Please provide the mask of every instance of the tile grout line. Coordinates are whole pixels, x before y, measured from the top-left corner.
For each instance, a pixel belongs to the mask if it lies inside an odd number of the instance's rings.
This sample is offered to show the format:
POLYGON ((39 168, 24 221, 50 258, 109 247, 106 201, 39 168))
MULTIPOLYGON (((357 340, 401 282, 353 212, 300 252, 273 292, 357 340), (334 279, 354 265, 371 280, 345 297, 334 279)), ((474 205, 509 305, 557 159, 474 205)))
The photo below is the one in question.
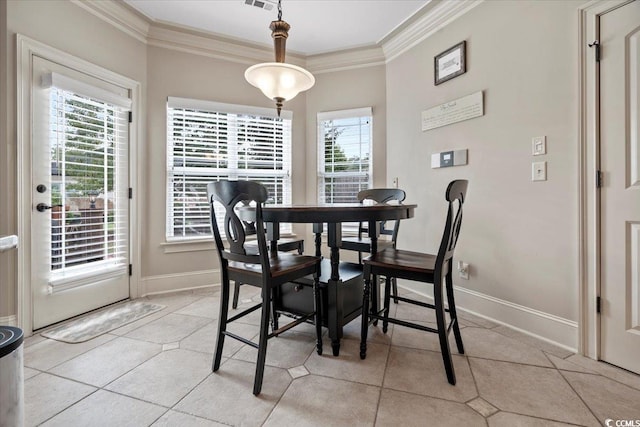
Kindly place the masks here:
POLYGON ((565 376, 561 370, 557 369, 556 369, 558 373, 561 377, 571 389, 580 400, 594 417, 596 421, 600 422, 600 420, 588 403, 586 402, 582 396, 574 387, 571 383, 565 376))

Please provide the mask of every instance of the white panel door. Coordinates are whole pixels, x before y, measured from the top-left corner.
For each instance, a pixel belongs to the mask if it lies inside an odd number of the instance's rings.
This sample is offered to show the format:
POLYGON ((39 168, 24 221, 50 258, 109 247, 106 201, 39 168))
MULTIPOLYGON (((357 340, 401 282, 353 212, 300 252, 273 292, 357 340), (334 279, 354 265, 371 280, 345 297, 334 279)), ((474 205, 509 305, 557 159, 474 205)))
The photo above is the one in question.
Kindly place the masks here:
POLYGON ((640 146, 640 1, 635 1, 605 14, 600 19, 600 34, 601 54, 600 73, 601 95, 601 142, 600 146, 601 168, 604 174, 604 182, 601 192, 601 293, 602 302, 601 325, 601 359, 640 374, 640 146))
POLYGON ((32 204, 31 221, 31 271, 30 282, 33 300, 33 328, 37 329, 129 297, 129 250, 128 143, 130 102, 126 90, 34 55, 32 76, 31 145, 32 204))

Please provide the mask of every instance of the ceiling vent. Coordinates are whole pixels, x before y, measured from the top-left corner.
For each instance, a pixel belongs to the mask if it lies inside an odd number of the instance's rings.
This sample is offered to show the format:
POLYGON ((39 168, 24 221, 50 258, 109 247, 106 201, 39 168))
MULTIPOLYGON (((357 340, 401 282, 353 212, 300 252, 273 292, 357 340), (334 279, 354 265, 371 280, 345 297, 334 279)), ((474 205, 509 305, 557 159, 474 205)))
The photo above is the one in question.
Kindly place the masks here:
POLYGON ((255 6, 255 7, 269 11, 271 11, 277 4, 276 0, 245 0, 244 3, 249 6, 255 6))

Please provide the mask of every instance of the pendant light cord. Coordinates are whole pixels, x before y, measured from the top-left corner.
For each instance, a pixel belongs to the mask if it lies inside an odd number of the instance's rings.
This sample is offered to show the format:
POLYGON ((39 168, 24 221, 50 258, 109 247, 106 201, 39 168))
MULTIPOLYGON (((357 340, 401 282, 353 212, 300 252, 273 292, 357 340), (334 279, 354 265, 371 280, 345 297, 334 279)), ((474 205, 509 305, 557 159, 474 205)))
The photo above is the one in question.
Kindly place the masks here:
POLYGON ((282 19, 282 11, 281 0, 278 0, 278 20, 281 21, 282 19))

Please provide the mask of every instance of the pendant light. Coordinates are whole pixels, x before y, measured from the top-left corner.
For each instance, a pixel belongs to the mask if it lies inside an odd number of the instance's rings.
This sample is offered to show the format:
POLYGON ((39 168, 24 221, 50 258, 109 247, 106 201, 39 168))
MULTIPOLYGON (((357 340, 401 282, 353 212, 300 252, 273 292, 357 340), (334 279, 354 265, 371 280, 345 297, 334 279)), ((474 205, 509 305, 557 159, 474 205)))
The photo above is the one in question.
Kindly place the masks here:
POLYGON ((272 21, 269 27, 272 31, 272 37, 274 41, 275 57, 275 62, 262 63, 251 66, 245 72, 245 79, 252 85, 260 89, 264 95, 276 102, 277 112, 279 117, 284 102, 292 99, 300 92, 310 89, 315 83, 315 78, 310 72, 299 66, 285 63, 286 41, 290 27, 288 23, 282 20, 282 13, 281 0, 278 0, 278 21, 272 21))

